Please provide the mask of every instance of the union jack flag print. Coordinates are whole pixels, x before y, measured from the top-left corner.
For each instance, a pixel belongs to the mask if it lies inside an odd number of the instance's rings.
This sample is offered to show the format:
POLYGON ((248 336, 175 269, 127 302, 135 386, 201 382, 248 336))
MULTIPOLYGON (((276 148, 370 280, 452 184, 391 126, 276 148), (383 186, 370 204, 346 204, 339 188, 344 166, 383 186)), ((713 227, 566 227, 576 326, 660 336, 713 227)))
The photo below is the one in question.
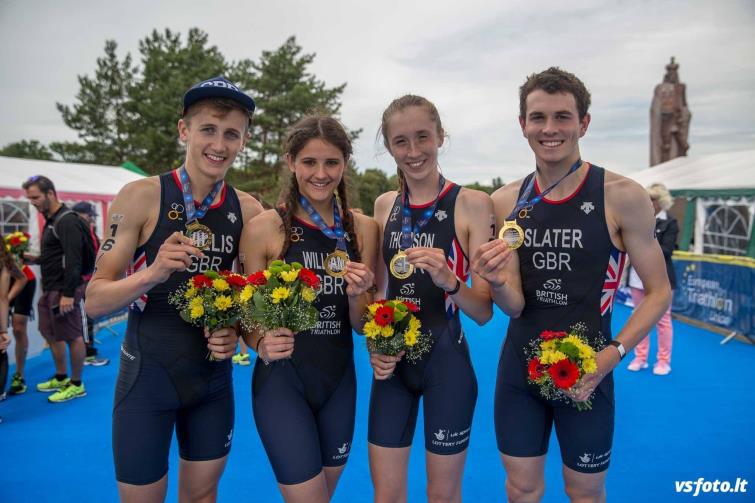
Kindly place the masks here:
MULTIPOLYGON (((146 254, 140 247, 135 253, 134 257, 127 269, 127 276, 132 275, 141 270, 146 269, 146 254)), ((137 312, 143 312, 147 302, 148 298, 147 294, 143 294, 130 305, 130 309, 131 309, 137 312)))
MULTIPOLYGON (((449 267, 462 282, 466 282, 468 277, 468 269, 469 265, 466 257, 460 245, 456 239, 454 239, 450 248, 447 259, 447 263, 449 267)), ((458 308, 449 295, 444 293, 445 306, 447 318, 452 318, 458 308)))
POLYGON ((615 294, 618 288, 625 262, 626 254, 614 247, 611 247, 611 250, 601 296, 600 306, 601 316, 605 316, 607 313, 611 312, 615 297, 615 294))

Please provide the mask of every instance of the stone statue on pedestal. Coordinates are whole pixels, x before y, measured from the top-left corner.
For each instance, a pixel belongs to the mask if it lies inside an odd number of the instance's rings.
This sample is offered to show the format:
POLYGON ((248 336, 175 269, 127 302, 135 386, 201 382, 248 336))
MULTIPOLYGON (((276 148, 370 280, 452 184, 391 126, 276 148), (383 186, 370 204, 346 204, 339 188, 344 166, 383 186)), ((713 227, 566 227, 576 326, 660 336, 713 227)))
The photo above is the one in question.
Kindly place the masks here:
POLYGON ((673 56, 670 62, 666 67, 666 73, 662 83, 656 86, 650 112, 650 166, 655 165, 682 156, 686 156, 689 146, 688 141, 689 125, 691 114, 687 107, 686 96, 686 86, 679 81, 678 70, 679 66, 673 56))

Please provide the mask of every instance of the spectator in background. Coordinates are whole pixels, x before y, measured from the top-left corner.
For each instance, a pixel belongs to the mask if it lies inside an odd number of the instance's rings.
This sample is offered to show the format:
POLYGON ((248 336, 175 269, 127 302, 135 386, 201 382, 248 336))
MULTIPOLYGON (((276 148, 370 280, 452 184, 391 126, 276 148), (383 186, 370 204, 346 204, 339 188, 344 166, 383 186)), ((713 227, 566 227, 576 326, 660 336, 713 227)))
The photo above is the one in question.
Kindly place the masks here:
POLYGON ((55 366, 55 375, 48 380, 37 385, 37 391, 53 393, 47 398, 51 403, 58 403, 85 396, 86 392, 82 379, 83 364, 86 353, 83 332, 86 321, 82 301, 85 285, 82 279, 82 260, 86 238, 84 227, 76 214, 59 201, 53 182, 45 176, 33 176, 22 185, 28 201, 47 219, 41 234, 41 250, 39 258, 26 253, 25 258, 39 264, 41 268, 42 293, 38 302, 39 330, 50 346, 55 366), (69 380, 66 364, 66 346, 70 354, 71 376, 69 380))
MULTIPOLYGON (((100 240, 96 232, 96 220, 97 214, 92 204, 88 202, 79 202, 72 207, 73 211, 75 211, 86 225, 92 238, 94 245, 95 257, 99 251, 100 245, 100 240)), ((87 329, 85 332, 86 356, 84 361, 84 365, 100 366, 107 365, 110 360, 106 358, 98 358, 98 352, 94 345, 95 341, 94 321, 91 317, 87 316, 87 329)), ((85 288, 91 278, 92 274, 88 274, 83 277, 85 288)))
POLYGON ((23 273, 23 277, 16 275, 10 275, 10 287, 8 292, 9 306, 9 311, 12 315, 11 319, 13 334, 15 341, 15 356, 16 370, 12 378, 10 387, 8 391, 9 395, 16 395, 24 393, 27 388, 24 377, 25 363, 28 350, 28 322, 33 312, 33 305, 36 288, 36 276, 29 266, 16 263, 17 268, 23 273))
MULTIPOLYGON (((15 299, 24 288, 26 284, 26 277, 12 255, 6 249, 3 244, 0 248, 0 394, 4 399, 5 391, 5 386, 7 382, 8 362, 7 349, 10 343, 10 339, 8 335, 9 305, 15 299)), ((0 233, 0 245, 5 242, 2 235, 0 233)))
MULTIPOLYGON (((655 233, 663 253, 670 285, 673 291, 676 285, 675 274, 672 262, 672 254, 675 249, 679 230, 677 221, 666 212, 673 205, 673 200, 667 188, 661 183, 651 185, 647 189, 654 208, 656 220, 655 233)), ((658 338, 658 349, 653 373, 657 375, 666 375, 671 372, 671 359, 673 332, 671 316, 671 307, 669 307, 658 322, 656 326, 658 338)), ((638 371, 648 367, 649 339, 649 334, 634 348, 635 357, 627 368, 631 371, 638 371)), ((642 301, 644 297, 644 290, 642 282, 632 266, 629 273, 629 284, 635 309, 642 301)))

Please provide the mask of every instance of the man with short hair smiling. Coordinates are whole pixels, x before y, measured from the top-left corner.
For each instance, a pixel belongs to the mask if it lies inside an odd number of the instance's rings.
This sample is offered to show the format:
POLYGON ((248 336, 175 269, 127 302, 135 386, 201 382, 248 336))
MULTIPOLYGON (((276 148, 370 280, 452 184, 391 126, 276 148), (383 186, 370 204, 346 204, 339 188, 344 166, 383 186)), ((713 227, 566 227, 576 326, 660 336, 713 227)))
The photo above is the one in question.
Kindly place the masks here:
MULTIPOLYGON (((506 490, 510 503, 540 501, 544 492, 544 467, 550 433, 554 422, 561 452, 566 493, 573 502, 605 502, 605 479, 611 455, 614 423, 613 370, 627 351, 636 345, 663 314, 670 302, 671 294, 660 247, 654 237, 653 209, 645 189, 629 179, 580 159, 579 139, 586 134, 590 121, 590 94, 578 77, 555 67, 530 76, 520 89, 520 127, 535 156, 536 171, 527 177, 504 186, 492 195, 499 225, 521 236, 521 245, 517 250, 526 305, 519 318, 511 319, 499 363, 494 410, 498 446, 507 475, 506 490), (579 324, 584 324, 586 338, 596 352, 597 371, 583 376, 562 400, 542 398, 536 385, 528 384, 528 349, 544 330, 567 331, 579 324), (646 297, 615 338, 611 340, 611 312, 625 255, 629 253, 646 289, 646 297), (591 399, 592 410, 579 411, 572 402, 591 399)), ((480 248, 492 258, 506 249, 504 240, 495 240, 480 248)), ((498 292, 491 292, 496 303, 498 292)))
POLYGON ((179 465, 179 502, 214 502, 233 438, 234 409, 231 361, 238 339, 235 327, 222 328, 210 334, 183 321, 175 307, 169 304, 168 296, 194 275, 209 270, 231 270, 236 259, 243 224, 262 210, 256 199, 229 186, 223 179, 247 139, 254 101, 225 78, 216 77, 192 86, 185 94, 183 114, 178 123, 178 139, 186 145, 185 163, 181 168, 130 183, 119 192, 109 212, 108 233, 98 256, 96 269, 87 291, 86 312, 96 318, 131 305, 121 357, 113 414, 113 451, 120 498, 125 503, 163 502, 167 489, 168 455, 174 429, 177 436, 181 461, 179 465), (122 272, 128 268, 133 273, 122 279, 122 272))

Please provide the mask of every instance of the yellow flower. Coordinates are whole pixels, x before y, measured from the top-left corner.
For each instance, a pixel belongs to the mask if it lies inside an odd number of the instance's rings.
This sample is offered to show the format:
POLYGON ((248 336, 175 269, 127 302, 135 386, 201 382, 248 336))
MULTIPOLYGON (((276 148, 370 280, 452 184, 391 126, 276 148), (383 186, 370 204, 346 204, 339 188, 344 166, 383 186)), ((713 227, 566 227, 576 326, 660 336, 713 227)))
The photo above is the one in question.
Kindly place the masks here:
POLYGON ((282 300, 284 300, 288 298, 290 294, 290 289, 285 287, 278 287, 273 290, 271 295, 274 304, 278 304, 282 300))
POLYGON ((204 315, 203 301, 201 297, 196 297, 191 300, 189 305, 190 309, 190 316, 192 319, 196 319, 204 315))
POLYGON ((219 278, 218 279, 214 279, 212 282, 213 286, 214 289, 220 292, 229 290, 230 288, 229 284, 228 283, 225 279, 219 278))
POLYGON ((546 365, 556 363, 568 357, 565 354, 559 351, 547 350, 549 351, 543 351, 540 360, 541 363, 546 365))
POLYGON ((11 251, 11 246, 8 244, 6 244, 5 249, 6 247, 6 251, 9 251, 7 252, 11 251))
POLYGON ((270 271, 269 270, 265 270, 264 269, 263 274, 266 279, 270 279, 271 275, 272 275, 270 271))
POLYGON ((26 236, 21 236, 20 239, 21 242, 24 243, 28 241, 28 238, 24 237, 26 236))
POLYGON ((245 303, 249 301, 252 297, 255 292, 254 286, 250 285, 246 285, 241 291, 239 295, 239 298, 242 303, 245 303))
POLYGON ((587 358, 582 361, 582 369, 584 373, 589 374, 596 372, 597 368, 596 362, 595 358, 587 358))
POLYGON ((391 325, 388 325, 381 327, 380 332, 381 335, 386 338, 390 337, 394 334, 394 330, 392 326, 391 325))
POLYGON ((557 342, 553 339, 550 340, 541 342, 540 346, 543 351, 555 351, 557 342))
POLYGON ((373 303, 368 306, 369 313, 374 316, 375 315, 377 310, 380 308, 382 304, 377 303, 373 303))
POLYGON ((380 326, 373 320, 369 320, 371 321, 366 322, 364 326, 364 330, 366 337, 374 339, 380 332, 380 326))
POLYGON ((405 332, 404 336, 404 340, 407 345, 411 347, 415 345, 417 341, 418 333, 413 330, 409 329, 405 332))
POLYGON ((282 279, 286 282, 290 283, 296 280, 299 274, 299 270, 297 270, 285 271, 285 270, 280 273, 282 279))
POLYGON ((408 330, 416 332, 418 332, 421 327, 421 323, 419 319, 417 317, 413 316, 409 321, 408 330))
POLYGON ((574 345, 579 350, 579 354, 580 358, 589 358, 594 356, 594 351, 589 345, 584 343, 578 336, 570 335, 563 339, 564 342, 568 342, 574 345))
POLYGON ((192 299, 195 296, 197 292, 196 288, 192 287, 191 287, 187 289, 184 294, 184 298, 188 299, 192 299))
POLYGON ((302 299, 307 302, 312 302, 314 301, 316 297, 316 293, 312 288, 308 287, 304 287, 302 291, 302 299))
POLYGON ((214 304, 217 309, 221 311, 225 311, 232 307, 233 303, 232 297, 227 295, 220 295, 215 299, 214 304))

